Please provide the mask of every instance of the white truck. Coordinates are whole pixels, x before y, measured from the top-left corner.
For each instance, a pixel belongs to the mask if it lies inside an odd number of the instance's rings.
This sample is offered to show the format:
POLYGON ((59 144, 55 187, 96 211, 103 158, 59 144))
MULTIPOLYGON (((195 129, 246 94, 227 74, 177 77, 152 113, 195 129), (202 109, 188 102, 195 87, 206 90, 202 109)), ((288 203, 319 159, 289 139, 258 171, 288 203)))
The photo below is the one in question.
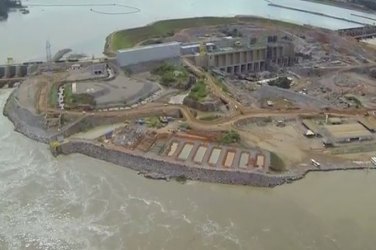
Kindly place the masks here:
POLYGON ((313 159, 311 159, 311 161, 312 165, 319 168, 321 165, 319 162, 313 159))

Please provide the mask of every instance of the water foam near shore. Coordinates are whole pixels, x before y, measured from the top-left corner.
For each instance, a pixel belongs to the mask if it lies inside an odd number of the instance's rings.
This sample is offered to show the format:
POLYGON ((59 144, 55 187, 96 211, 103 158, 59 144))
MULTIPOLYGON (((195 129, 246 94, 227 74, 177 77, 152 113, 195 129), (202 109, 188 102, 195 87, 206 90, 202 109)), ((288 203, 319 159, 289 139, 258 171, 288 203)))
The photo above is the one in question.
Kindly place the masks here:
MULTIPOLYGON (((137 175, 135 171, 77 154, 66 156, 52 157, 46 145, 35 142, 13 131, 13 127, 6 117, 0 116, 0 138, 2 138, 2 147, 0 151, 0 224, 0 249, 84 249, 161 249, 172 250, 179 246, 183 249, 274 249, 279 248, 300 249, 304 248, 317 249, 372 249, 376 241, 373 236, 376 226, 373 222, 376 217, 376 203, 374 198, 376 190, 376 173, 372 171, 358 171, 310 174, 303 180, 292 184, 270 189, 191 182, 184 185, 174 182, 153 181, 137 175)), ((0 90, 1 108, 10 92, 0 90)))

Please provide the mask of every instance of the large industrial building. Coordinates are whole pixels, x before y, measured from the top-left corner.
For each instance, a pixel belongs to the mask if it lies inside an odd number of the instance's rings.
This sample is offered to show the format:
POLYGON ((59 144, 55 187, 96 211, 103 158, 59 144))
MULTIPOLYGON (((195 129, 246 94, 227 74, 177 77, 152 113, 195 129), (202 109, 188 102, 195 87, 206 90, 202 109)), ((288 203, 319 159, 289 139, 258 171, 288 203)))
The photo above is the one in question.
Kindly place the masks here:
POLYGON ((120 67, 130 67, 136 65, 158 61, 169 59, 180 58, 180 42, 172 42, 170 43, 165 43, 153 45, 132 48, 128 49, 118 50, 117 55, 117 61, 120 67))
POLYGON ((210 69, 218 70, 228 74, 240 74, 264 71, 273 69, 273 67, 282 67, 291 66, 295 61, 295 54, 293 42, 286 37, 278 37, 276 34, 271 36, 249 37, 240 37, 236 38, 230 37, 212 39, 207 41, 187 44, 183 44, 176 42, 166 43, 128 49, 118 51, 117 56, 118 64, 122 67, 129 67, 142 64, 150 64, 150 62, 164 61, 170 59, 178 58, 182 56, 189 58, 198 66, 210 69))
POLYGON ((196 64, 196 65, 212 69, 216 69, 229 74, 241 74, 253 72, 258 72, 270 69, 274 66, 283 67, 292 65, 295 61, 295 56, 294 45, 287 37, 281 38, 275 35, 256 38, 248 37, 235 38, 231 37, 223 38, 205 43, 201 45, 197 44, 191 44, 182 46, 182 54, 189 57, 189 55, 196 64))
POLYGON ((374 138, 371 132, 366 129, 365 127, 360 124, 356 122, 352 123, 335 125, 325 125, 324 128, 323 133, 326 137, 328 142, 335 143, 344 143, 354 141, 360 141, 371 140, 374 138))

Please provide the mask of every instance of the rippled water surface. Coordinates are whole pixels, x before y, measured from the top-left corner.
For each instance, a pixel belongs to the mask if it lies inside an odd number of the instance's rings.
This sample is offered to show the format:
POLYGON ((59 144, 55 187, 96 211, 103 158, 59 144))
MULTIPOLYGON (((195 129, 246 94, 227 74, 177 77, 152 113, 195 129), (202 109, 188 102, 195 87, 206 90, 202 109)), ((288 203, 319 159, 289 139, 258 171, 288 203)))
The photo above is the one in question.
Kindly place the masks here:
MULTIPOLYGON (((300 182, 271 189, 189 182, 184 185, 178 183, 148 180, 127 169, 79 155, 73 155, 66 157, 53 158, 45 145, 34 142, 13 131, 12 124, 1 115, 0 120, 0 249, 151 249, 256 249, 260 250, 267 249, 375 249, 376 215, 376 173, 362 171, 313 174, 300 182)), ((0 103, 2 108, 9 91, 0 90, 0 103)))
MULTIPOLYGON (((106 36, 116 30, 140 26, 159 20, 165 19, 201 16, 219 16, 252 15, 281 20, 302 24, 306 24, 333 29, 357 26, 357 24, 300 12, 268 6, 268 2, 263 0, 179 0, 89 0, 30 0, 23 1, 25 5, 29 5, 30 14, 24 15, 18 12, 10 14, 8 20, 0 23, 0 37, 2 38, 0 46, 0 64, 5 63, 8 57, 13 57, 15 61, 22 62, 28 60, 46 60, 46 40, 51 43, 52 52, 65 48, 73 48, 76 52, 90 55, 101 55, 103 50, 106 36), (128 11, 134 14, 120 14, 128 11), (77 5, 75 6, 55 6, 57 5, 77 5), (97 4, 108 4, 105 6, 97 6, 97 4), (124 7, 123 5, 131 6, 131 8, 124 7), (134 11, 136 7, 140 12, 134 11)), ((298 0, 275 0, 275 2, 286 6, 320 12, 365 23, 373 24, 372 20, 353 16, 353 13, 376 18, 375 15, 361 13, 350 10, 298 0)))

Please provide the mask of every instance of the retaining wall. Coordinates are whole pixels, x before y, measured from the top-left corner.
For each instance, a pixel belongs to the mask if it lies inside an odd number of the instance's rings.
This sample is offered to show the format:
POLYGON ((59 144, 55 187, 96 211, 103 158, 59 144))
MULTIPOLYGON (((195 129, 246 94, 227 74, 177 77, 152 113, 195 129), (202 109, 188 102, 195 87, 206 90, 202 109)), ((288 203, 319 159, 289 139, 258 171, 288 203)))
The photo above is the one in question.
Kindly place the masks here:
POLYGON ((264 187, 273 187, 297 179, 293 176, 279 175, 271 175, 256 173, 250 173, 230 171, 213 170, 186 166, 182 164, 168 162, 161 159, 148 158, 144 155, 138 155, 114 150, 103 147, 99 144, 95 144, 91 142, 79 141, 71 141, 62 145, 61 144, 60 152, 65 155, 75 153, 79 153, 108 162, 125 167, 144 173, 148 173, 150 172, 165 176, 167 178, 172 178, 182 176, 186 177, 187 179, 194 180, 230 184, 250 185, 264 187))

